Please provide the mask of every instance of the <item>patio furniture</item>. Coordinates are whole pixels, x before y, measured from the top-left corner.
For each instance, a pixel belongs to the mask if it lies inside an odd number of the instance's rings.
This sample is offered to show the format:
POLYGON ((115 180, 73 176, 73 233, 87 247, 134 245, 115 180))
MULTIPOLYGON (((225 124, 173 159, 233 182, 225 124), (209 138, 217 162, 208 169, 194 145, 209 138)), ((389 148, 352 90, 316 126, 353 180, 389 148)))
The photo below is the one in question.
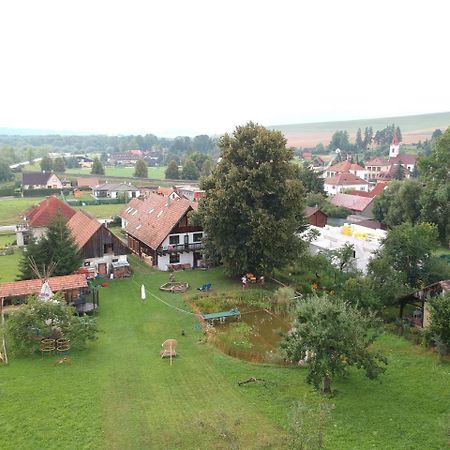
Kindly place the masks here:
POLYGON ((177 354, 176 355, 177 340, 175 339, 167 339, 162 345, 162 349, 160 353, 161 358, 169 357, 171 358, 176 356, 177 354))
POLYGON ((60 338, 56 340, 56 350, 58 354, 65 353, 69 351, 70 349, 70 340, 66 338, 60 338))

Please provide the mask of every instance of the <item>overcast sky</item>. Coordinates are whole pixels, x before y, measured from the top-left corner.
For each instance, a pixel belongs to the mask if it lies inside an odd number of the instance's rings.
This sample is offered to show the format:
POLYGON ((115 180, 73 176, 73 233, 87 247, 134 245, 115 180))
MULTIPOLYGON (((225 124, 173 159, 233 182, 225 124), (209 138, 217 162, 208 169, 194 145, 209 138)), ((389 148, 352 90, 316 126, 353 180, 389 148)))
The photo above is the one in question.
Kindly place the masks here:
POLYGON ((310 1, 134 0, 55 0, 5 1, 0 2, 0 127, 11 127, 107 133, 150 133, 167 136, 223 133, 250 120, 267 125, 377 117, 450 111, 449 1, 368 1, 310 1))

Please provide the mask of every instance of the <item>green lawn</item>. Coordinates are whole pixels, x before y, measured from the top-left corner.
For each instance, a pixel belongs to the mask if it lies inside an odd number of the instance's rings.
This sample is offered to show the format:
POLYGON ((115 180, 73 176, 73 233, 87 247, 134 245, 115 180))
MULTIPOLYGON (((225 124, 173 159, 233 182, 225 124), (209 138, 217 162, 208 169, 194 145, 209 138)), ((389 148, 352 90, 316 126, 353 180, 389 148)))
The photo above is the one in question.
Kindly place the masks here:
POLYGON ((97 205, 75 206, 72 207, 77 210, 81 209, 87 212, 93 216, 99 219, 107 219, 112 218, 118 215, 118 213, 122 210, 125 205, 123 204, 107 204, 103 205, 97 205))
MULTIPOLYGON (((135 169, 132 167, 113 167, 105 166, 105 176, 109 176, 128 177, 133 178, 135 169)), ((165 173, 166 167, 148 167, 148 178, 153 179, 161 180, 165 179, 165 173)), ((66 172, 68 174, 76 174, 83 175, 90 174, 91 169, 87 168, 78 168, 76 169, 67 169, 66 172)))
POLYGON ((15 249, 14 254, 10 255, 0 256, 0 283, 11 281, 15 281, 17 277, 18 271, 19 262, 22 255, 22 250, 15 249))
POLYGON ((5 232, 1 232, 0 235, 0 248, 7 246, 12 245, 16 239, 16 235, 15 233, 5 232))
MULTIPOLYGON (((290 407, 297 399, 315 403, 322 397, 304 382, 306 370, 298 367, 288 368, 247 363, 223 355, 207 344, 198 341, 203 335, 195 329, 196 317, 173 308, 178 307, 188 310, 180 295, 159 292, 158 286, 167 281, 167 274, 152 271, 139 264, 132 279, 111 281, 108 288, 101 288, 101 310, 98 320, 100 330, 99 339, 83 352, 71 353, 72 364, 53 365, 54 358, 12 359, 10 366, 0 366, 0 432, 2 449, 56 448, 150 449, 281 449, 286 448, 286 424, 290 407), (160 343, 171 337, 178 339, 179 356, 172 365, 159 357, 160 343), (266 387, 254 383, 239 387, 236 382, 254 376, 271 381, 266 387), (140 299, 141 282, 148 287, 147 299, 144 304, 140 299), (162 303, 150 293, 169 304, 162 303)), ((327 401, 335 405, 328 428, 326 443, 327 449, 444 449, 448 443, 450 383, 450 364, 437 364, 437 357, 399 338, 387 335, 376 345, 388 355, 390 363, 386 373, 379 382, 370 381, 356 371, 335 383, 336 395, 327 401)), ((215 291, 227 291, 240 288, 238 281, 224 278, 219 269, 207 271, 188 271, 176 274, 177 281, 189 281, 191 289, 211 281, 215 291)))
POLYGON ((23 213, 32 206, 39 203, 43 198, 1 198, 0 213, 0 225, 14 225, 21 221, 23 217, 23 213))

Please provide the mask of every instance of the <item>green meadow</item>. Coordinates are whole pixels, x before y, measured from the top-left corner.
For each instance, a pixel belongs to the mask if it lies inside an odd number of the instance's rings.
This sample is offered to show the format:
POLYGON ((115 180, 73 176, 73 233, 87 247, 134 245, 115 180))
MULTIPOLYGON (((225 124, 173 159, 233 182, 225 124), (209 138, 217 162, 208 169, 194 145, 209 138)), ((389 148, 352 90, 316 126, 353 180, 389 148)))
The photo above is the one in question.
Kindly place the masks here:
MULTIPOLYGON (((325 398, 305 383, 306 368, 251 364, 225 355, 206 342, 195 317, 181 295, 161 292, 158 287, 167 281, 167 274, 152 270, 132 257, 134 272, 132 279, 108 281, 108 287, 100 288, 99 337, 84 351, 70 353, 70 363, 57 364, 57 357, 37 355, 27 359, 11 357, 10 366, 0 366, 0 432, 2 449, 57 449, 279 449, 290 448, 289 416, 292 406, 299 401, 311 406, 322 401, 334 405, 326 430, 325 449, 443 449, 449 445, 450 362, 439 363, 437 356, 398 337, 386 334, 376 344, 389 358, 388 371, 377 381, 371 381, 358 371, 352 371, 347 379, 335 379, 333 397, 325 398), (168 338, 178 339, 177 356, 172 365, 159 357, 161 343, 168 338), (252 383, 239 387, 238 382, 252 376, 267 380, 267 385, 252 383), (147 287, 146 301, 140 299, 141 283, 147 287)), ((189 281, 191 291, 210 281, 215 292, 231 292, 241 289, 238 280, 225 277, 220 268, 206 271, 196 270, 176 273, 177 281, 189 281)))

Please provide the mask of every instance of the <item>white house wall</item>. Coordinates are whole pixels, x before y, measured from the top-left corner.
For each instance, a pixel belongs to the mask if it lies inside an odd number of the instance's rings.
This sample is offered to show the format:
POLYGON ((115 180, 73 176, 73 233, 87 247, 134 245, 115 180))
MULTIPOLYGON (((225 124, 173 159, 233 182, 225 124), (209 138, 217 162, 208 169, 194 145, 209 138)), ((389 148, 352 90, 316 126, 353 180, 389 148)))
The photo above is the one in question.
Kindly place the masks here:
POLYGON ((167 265, 174 264, 189 264, 193 267, 193 252, 186 252, 182 253, 179 253, 180 257, 180 261, 176 263, 170 263, 170 256, 171 255, 167 254, 163 256, 158 256, 158 268, 162 271, 167 271, 168 269, 167 265))
POLYGON ((327 194, 332 195, 339 193, 346 189, 358 190, 368 192, 368 185, 366 184, 343 185, 336 185, 324 184, 324 189, 327 194))

